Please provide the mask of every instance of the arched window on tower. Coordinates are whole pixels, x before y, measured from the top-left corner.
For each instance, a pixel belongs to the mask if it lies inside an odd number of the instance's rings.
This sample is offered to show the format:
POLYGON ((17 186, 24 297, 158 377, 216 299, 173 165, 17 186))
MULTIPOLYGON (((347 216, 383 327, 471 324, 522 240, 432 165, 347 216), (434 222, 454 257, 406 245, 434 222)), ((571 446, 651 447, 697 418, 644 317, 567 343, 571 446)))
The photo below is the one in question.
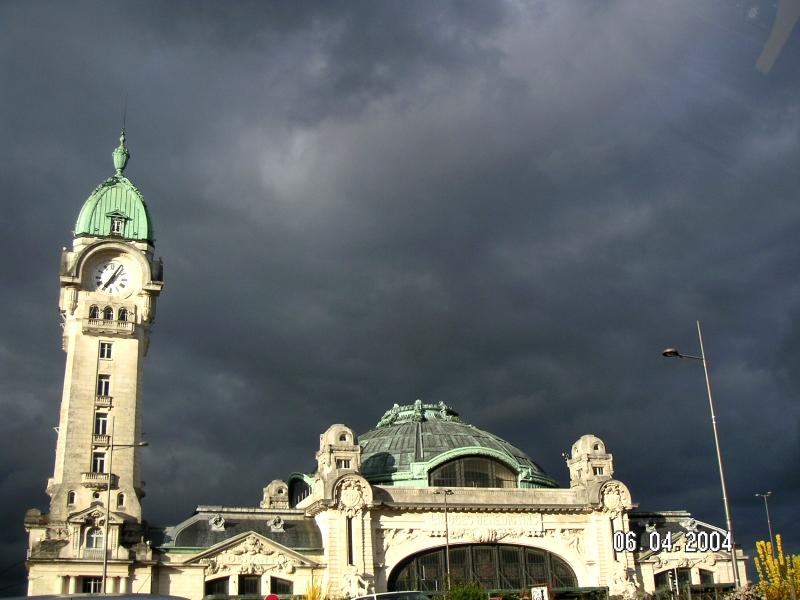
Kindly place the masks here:
POLYGON ((117 496, 117 508, 120 508, 124 507, 125 503, 125 497, 124 493, 119 493, 117 496))
POLYGON ((128 312, 126 308, 120 308, 118 314, 118 320, 121 321, 127 321, 128 319, 128 312))
POLYGON ((73 491, 69 491, 67 495, 67 506, 71 506, 75 505, 76 499, 76 493, 73 491))
POLYGON ((103 319, 106 320, 110 321, 114 320, 114 313, 113 309, 109 306, 108 306, 104 308, 103 313, 103 319))
POLYGON ((99 317, 99 307, 96 305, 91 305, 89 311, 89 318, 92 319, 98 319, 99 317))

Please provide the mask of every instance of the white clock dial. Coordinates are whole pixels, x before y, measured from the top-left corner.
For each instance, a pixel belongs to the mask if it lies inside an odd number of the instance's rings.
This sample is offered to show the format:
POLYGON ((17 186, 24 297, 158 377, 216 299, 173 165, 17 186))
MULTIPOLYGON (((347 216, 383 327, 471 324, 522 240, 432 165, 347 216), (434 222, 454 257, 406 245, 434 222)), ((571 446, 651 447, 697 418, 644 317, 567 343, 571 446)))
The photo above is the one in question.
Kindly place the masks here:
POLYGON ((97 291, 105 292, 114 295, 119 295, 130 291, 132 284, 132 280, 130 272, 124 263, 118 260, 111 260, 100 263, 95 269, 94 274, 94 280, 97 291))

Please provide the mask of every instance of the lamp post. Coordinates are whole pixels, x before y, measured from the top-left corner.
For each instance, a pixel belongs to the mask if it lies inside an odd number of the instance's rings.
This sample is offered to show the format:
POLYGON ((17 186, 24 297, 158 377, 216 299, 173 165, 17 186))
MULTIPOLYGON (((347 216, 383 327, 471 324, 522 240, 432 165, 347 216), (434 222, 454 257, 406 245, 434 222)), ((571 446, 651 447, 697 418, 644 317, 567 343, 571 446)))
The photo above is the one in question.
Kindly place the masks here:
POLYGON ((719 472, 723 504, 730 541, 730 553, 735 587, 740 588, 740 581, 737 563, 732 519, 729 504, 721 450, 713 402, 712 393, 707 361, 705 354, 700 322, 696 320, 701 356, 684 355, 674 348, 667 348, 662 353, 663 357, 688 359, 702 362, 704 369, 707 393, 709 404, 719 472))
POLYGON ((111 489, 113 481, 113 452, 115 448, 131 448, 148 446, 148 442, 140 442, 132 444, 114 444, 114 417, 110 416, 110 434, 108 446, 108 452, 109 456, 108 467, 107 494, 105 512, 105 519, 103 541, 102 585, 102 590, 103 594, 108 593, 107 586, 107 574, 109 545, 108 541, 111 498, 111 489))
POLYGON ((449 592, 451 588, 450 569, 450 558, 449 535, 448 512, 448 504, 447 497, 455 493, 450 489, 446 489, 440 490, 438 489, 433 492, 434 495, 444 495, 445 535, 446 533, 446 581, 447 591, 449 592))
POLYGON ((773 534, 768 506, 768 498, 773 492, 769 491, 762 494, 756 493, 755 496, 763 498, 764 502, 767 521, 770 539, 771 545, 771 552, 774 557, 775 546, 773 534))

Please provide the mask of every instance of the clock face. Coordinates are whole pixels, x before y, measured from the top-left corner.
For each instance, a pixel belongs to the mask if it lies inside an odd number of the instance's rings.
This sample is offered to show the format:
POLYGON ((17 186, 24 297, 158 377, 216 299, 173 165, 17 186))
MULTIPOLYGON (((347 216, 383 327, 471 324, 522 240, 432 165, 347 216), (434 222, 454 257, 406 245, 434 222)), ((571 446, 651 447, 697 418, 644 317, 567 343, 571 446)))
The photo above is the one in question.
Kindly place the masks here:
POLYGON ((130 269, 121 261, 117 259, 113 259, 102 262, 96 266, 93 272, 94 283, 97 291, 108 293, 114 295, 122 295, 132 291, 132 280, 130 269))

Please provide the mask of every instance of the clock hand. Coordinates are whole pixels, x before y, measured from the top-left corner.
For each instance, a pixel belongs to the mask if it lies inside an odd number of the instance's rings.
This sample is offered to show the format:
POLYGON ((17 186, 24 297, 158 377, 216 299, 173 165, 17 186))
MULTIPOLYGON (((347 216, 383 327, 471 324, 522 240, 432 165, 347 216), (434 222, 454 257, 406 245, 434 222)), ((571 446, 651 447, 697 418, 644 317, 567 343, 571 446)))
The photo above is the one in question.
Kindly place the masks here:
POLYGON ((117 277, 119 273, 122 269, 122 265, 120 265, 111 276, 105 283, 102 288, 102 289, 106 289, 109 284, 117 277))

